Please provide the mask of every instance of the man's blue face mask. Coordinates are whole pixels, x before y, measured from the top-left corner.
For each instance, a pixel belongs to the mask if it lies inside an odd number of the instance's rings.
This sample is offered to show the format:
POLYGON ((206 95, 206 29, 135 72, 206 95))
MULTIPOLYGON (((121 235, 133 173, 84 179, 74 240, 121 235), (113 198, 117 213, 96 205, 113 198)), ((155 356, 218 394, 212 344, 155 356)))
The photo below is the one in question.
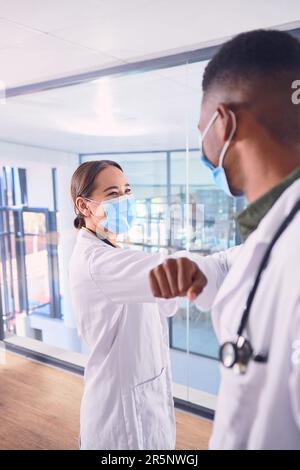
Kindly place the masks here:
POLYGON ((225 171, 223 166, 223 162, 225 157, 226 152, 230 144, 234 134, 236 130, 236 119, 235 114, 231 111, 229 111, 232 119, 232 129, 229 136, 222 149, 219 159, 217 168, 216 166, 215 168, 205 155, 203 149, 203 141, 207 133, 217 118, 219 113, 216 111, 211 118, 202 134, 202 136, 200 139, 200 146, 201 152, 200 159, 203 164, 209 169, 212 175, 215 184, 221 189, 229 196, 235 196, 231 191, 225 171))
POLYGON ((106 200, 101 202, 86 198, 88 200, 92 202, 98 202, 100 208, 101 205, 106 215, 106 219, 100 222, 103 227, 114 233, 118 235, 127 233, 133 225, 135 218, 135 200, 133 195, 126 195, 108 200, 106 200))

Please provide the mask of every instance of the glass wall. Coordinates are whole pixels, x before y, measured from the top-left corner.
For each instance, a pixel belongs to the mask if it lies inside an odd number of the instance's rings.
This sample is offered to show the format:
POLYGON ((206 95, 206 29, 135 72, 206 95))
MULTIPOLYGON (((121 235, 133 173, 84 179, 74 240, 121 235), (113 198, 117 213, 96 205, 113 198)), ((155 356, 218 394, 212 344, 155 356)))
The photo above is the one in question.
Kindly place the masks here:
MULTIPOLYGON (((127 74, 120 74, 74 85, 8 99, 7 104, 0 109, 0 120, 3 125, 0 134, 0 285, 3 336, 12 342, 16 338, 24 345, 28 339, 34 342, 84 355, 89 352, 77 336, 68 283, 68 263, 76 237, 73 227, 73 210, 69 194, 71 175, 80 162, 108 158, 121 164, 133 188, 137 202, 137 219, 130 235, 122 240, 132 249, 171 254, 178 250, 190 250, 204 256, 234 246, 239 240, 233 217, 244 205, 244 200, 234 200, 215 188, 207 171, 199 162, 198 133, 197 127, 201 97, 201 81, 206 61, 189 63, 185 62, 172 67, 127 74), (6 143, 18 134, 18 144, 6 143)), ((177 314, 169 320, 171 357, 174 383, 174 392, 176 397, 198 405, 213 407, 219 381, 217 357, 218 346, 212 327, 209 312, 202 312, 184 299, 177 314)))

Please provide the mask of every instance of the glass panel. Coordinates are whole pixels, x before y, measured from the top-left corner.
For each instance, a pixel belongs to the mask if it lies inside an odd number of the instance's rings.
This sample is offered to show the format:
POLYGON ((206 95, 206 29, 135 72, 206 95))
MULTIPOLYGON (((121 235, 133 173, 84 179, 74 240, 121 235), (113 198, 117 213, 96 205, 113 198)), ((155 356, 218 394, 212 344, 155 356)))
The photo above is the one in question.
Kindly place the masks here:
MULTIPOLYGON (((121 164, 134 190, 137 202, 137 221, 130 235, 122 239, 130 249, 171 254, 178 250, 189 250, 204 256, 235 245, 238 241, 233 215, 243 207, 244 201, 233 200, 215 188, 208 172, 199 162, 198 133, 197 127, 201 97, 201 81, 206 61, 190 64, 182 63, 175 67, 103 78, 76 85, 9 99, 5 107, 0 108, 0 123, 5 123, 5 129, 12 129, 25 144, 4 158, 0 173, 0 285, 6 335, 12 334, 39 339, 50 345, 87 354, 87 348, 77 335, 68 282, 68 263, 76 238, 76 233, 73 227, 73 208, 69 196, 70 179, 79 162, 79 153, 82 162, 94 159, 112 159, 121 164)), ((217 356, 218 346, 212 327, 209 312, 202 312, 183 299, 176 315, 169 320, 171 353, 175 396, 199 404, 205 404, 205 398, 216 394, 219 379, 217 356)))
POLYGON ((24 241, 25 247, 25 259, 26 277, 28 301, 28 307, 29 313, 35 312, 37 314, 41 314, 50 316, 50 301, 49 278, 50 273, 49 270, 49 256, 47 248, 46 227, 46 218, 49 213, 29 212, 23 212, 24 241))

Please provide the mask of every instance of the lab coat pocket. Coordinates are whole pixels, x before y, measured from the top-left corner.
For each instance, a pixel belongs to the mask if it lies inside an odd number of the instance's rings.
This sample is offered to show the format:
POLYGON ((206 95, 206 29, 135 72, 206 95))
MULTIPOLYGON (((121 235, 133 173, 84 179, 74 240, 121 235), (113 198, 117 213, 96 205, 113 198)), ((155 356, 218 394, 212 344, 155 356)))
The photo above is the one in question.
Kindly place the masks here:
POLYGON ((170 392, 168 389, 168 382, 165 368, 162 369, 159 375, 151 379, 139 384, 134 387, 134 396, 136 408, 136 414, 139 426, 139 430, 144 449, 150 449, 154 450, 159 449, 170 449, 174 448, 175 442, 175 424, 173 404, 173 399, 170 403, 170 392))

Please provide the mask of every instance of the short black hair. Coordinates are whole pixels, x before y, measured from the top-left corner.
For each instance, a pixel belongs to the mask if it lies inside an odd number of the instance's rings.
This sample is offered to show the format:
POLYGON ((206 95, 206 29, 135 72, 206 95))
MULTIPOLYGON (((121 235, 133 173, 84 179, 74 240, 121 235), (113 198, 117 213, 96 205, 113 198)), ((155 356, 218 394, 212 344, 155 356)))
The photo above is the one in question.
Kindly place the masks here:
POLYGON ((202 83, 202 87, 204 94, 214 85, 226 85, 230 84, 234 85, 238 80, 247 81, 280 72, 284 73, 289 72, 300 71, 300 42, 289 33, 277 30, 265 30, 261 29, 239 34, 224 44, 208 64, 205 70, 202 83))

